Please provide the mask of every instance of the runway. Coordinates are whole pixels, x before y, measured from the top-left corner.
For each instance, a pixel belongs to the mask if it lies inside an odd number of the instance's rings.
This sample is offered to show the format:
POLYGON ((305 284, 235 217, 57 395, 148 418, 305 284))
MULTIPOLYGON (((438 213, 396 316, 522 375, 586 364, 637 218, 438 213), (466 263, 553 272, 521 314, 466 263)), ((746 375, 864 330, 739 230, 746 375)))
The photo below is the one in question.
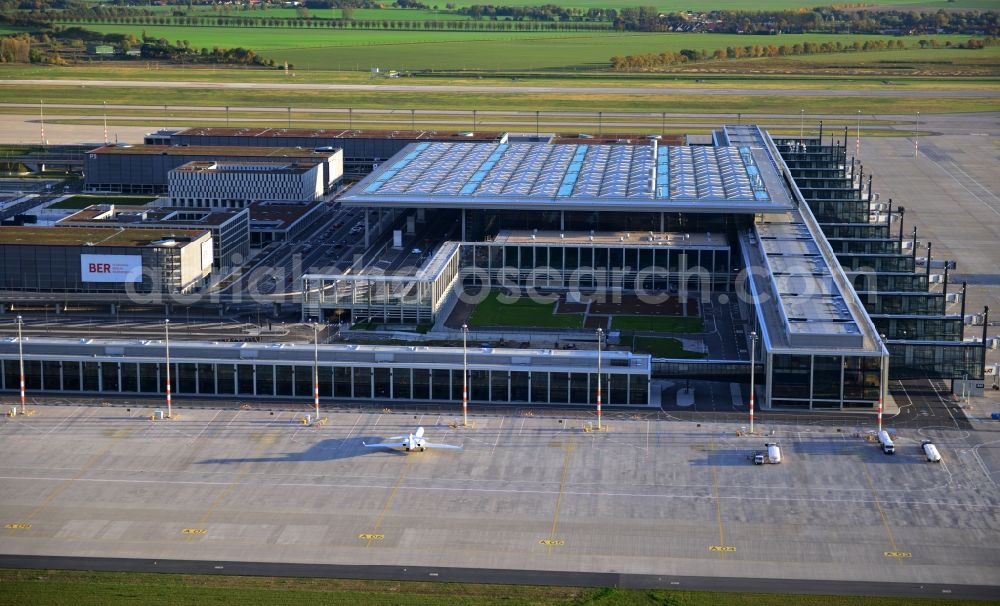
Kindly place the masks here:
POLYGON ((903 98, 918 97, 999 98, 1000 90, 955 90, 951 91, 911 89, 902 87, 881 89, 853 88, 822 88, 818 89, 778 88, 771 89, 694 87, 690 88, 625 86, 618 84, 606 87, 552 86, 523 86, 371 84, 270 83, 121 80, 92 80, 8 79, 0 82, 13 85, 48 86, 151 88, 187 89, 196 88, 239 90, 279 90, 300 91, 309 90, 355 92, 382 91, 420 93, 552 94, 569 95, 579 94, 622 95, 729 95, 748 96, 891 97, 903 98))

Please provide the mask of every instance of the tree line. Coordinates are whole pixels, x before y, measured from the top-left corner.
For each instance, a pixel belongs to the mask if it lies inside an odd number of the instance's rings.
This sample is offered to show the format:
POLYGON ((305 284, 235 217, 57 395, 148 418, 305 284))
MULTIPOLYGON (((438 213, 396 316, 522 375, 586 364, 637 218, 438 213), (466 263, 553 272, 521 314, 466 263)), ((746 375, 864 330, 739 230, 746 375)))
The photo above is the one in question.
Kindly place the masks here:
MULTIPOLYGON (((159 25, 334 28, 479 31, 543 31, 604 29, 609 26, 621 31, 654 32, 752 33, 804 33, 808 32, 898 34, 968 33, 974 35, 1000 35, 1000 10, 950 12, 939 10, 934 12, 852 9, 843 5, 775 11, 754 11, 738 10, 661 12, 651 6, 582 9, 545 4, 530 6, 506 6, 487 4, 464 7, 446 4, 446 12, 470 16, 471 20, 354 20, 355 8, 378 9, 388 4, 374 0, 305 0, 294 18, 265 18, 268 3, 237 5, 211 3, 213 14, 195 13, 190 0, 166 0, 174 7, 168 14, 113 2, 98 3, 84 0, 0 0, 0 10, 5 22, 15 24, 15 20, 37 23, 57 21, 159 25), (341 19, 320 18, 308 15, 309 9, 342 9, 341 19)), ((397 0, 389 6, 420 9, 433 8, 417 0, 397 0)))
MULTIPOLYGON (((870 40, 863 42, 857 41, 846 45, 839 42, 807 42, 788 45, 762 45, 732 46, 709 51, 698 49, 684 49, 678 52, 650 53, 612 57, 610 61, 612 69, 625 72, 634 71, 657 71, 671 66, 700 61, 717 61, 750 58, 773 57, 850 52, 862 52, 906 49, 906 44, 900 39, 870 40)), ((971 39, 964 43, 954 44, 950 41, 942 42, 934 39, 918 41, 919 48, 980 48, 997 45, 1000 39, 993 37, 978 39, 971 39)))
POLYGON ((242 65, 275 68, 275 60, 262 57, 252 50, 239 47, 233 48, 217 47, 196 49, 186 40, 179 40, 172 43, 166 39, 148 36, 144 32, 141 38, 128 34, 112 33, 104 34, 78 27, 64 28, 57 26, 45 31, 4 36, 0 37, 0 63, 38 63, 65 64, 64 55, 83 49, 88 44, 103 44, 113 46, 120 54, 130 49, 138 48, 140 58, 155 60, 166 60, 177 63, 198 64, 196 63, 242 65))
POLYGON ((384 20, 332 19, 312 17, 302 18, 290 18, 247 16, 166 16, 139 15, 101 18, 97 17, 59 16, 57 20, 64 23, 103 24, 167 25, 197 27, 289 28, 310 28, 384 30, 484 31, 499 32, 513 31, 524 32, 573 31, 608 31, 610 23, 568 22, 445 20, 384 20))
POLYGON ((926 12, 883 10, 843 10, 831 7, 774 11, 754 11, 728 10, 697 12, 693 11, 662 13, 652 6, 621 8, 612 18, 615 28, 624 31, 664 32, 679 31, 690 32, 756 34, 771 33, 809 33, 814 32, 888 34, 963 33, 989 35, 1000 35, 1000 11, 926 12))
POLYGON ((511 6, 479 5, 457 8, 456 13, 467 15, 476 20, 502 18, 517 21, 569 21, 612 22, 617 16, 617 11, 613 9, 592 8, 585 11, 579 8, 557 6, 550 4, 536 6, 511 6))

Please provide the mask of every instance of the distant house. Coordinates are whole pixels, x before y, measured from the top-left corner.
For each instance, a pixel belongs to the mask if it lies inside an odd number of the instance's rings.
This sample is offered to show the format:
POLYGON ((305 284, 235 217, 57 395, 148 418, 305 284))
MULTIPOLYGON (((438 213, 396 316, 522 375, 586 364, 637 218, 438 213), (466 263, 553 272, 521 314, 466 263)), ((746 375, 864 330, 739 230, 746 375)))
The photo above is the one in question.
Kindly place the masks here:
POLYGON ((113 56, 116 52, 115 46, 104 44, 88 44, 87 49, 88 54, 96 56, 113 56))

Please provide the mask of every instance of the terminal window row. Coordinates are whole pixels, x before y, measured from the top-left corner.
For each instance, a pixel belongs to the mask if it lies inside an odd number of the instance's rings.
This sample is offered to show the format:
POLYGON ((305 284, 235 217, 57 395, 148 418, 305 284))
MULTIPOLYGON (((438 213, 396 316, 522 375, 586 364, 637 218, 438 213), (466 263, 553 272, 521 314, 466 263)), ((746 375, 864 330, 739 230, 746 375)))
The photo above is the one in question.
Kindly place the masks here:
MULTIPOLYGON (((439 400, 461 402, 462 369, 319 366, 320 397, 343 399, 439 400)), ((313 367, 308 365, 173 363, 171 367, 172 390, 179 395, 234 395, 250 397, 312 397, 313 367)), ((27 391, 165 394, 165 363, 47 361, 25 360, 25 377, 27 391)), ((501 402, 595 404, 597 373, 490 370, 469 370, 470 402, 501 402)), ((649 400, 649 377, 643 374, 601 372, 603 403, 610 405, 647 405, 649 400)), ((13 391, 19 389, 19 363, 17 359, 3 360, 3 389, 13 391)))

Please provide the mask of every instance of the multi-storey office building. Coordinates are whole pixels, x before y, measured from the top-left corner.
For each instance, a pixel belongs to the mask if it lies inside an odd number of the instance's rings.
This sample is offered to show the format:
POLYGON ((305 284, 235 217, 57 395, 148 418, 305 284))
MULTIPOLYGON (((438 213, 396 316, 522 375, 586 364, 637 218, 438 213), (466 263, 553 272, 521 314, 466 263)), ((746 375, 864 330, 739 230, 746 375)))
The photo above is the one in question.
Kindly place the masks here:
POLYGON ((213 245, 210 233, 204 230, 162 229, 119 229, 68 227, 6 227, 0 230, 0 290, 69 293, 189 293, 199 288, 210 275, 213 261, 213 245))
POLYGON ((255 202, 266 201, 287 202, 309 202, 319 199, 324 193, 321 165, 314 163, 307 164, 262 162, 241 162, 195 161, 180 166, 168 172, 168 194, 171 206, 194 208, 245 208, 255 202))
POLYGON ((320 164, 325 191, 330 190, 343 176, 342 151, 335 149, 318 150, 280 147, 231 147, 217 146, 107 145, 90 151, 86 154, 84 167, 86 191, 96 193, 165 194, 168 188, 168 175, 170 171, 190 162, 223 162, 254 163, 265 162, 296 163, 304 165, 320 164))
POLYGON ((57 222, 57 226, 64 227, 149 229, 163 230, 168 227, 189 230, 206 230, 210 232, 213 243, 213 264, 216 268, 241 266, 250 257, 250 211, 246 209, 220 210, 125 206, 110 204, 101 204, 88 207, 57 222))

